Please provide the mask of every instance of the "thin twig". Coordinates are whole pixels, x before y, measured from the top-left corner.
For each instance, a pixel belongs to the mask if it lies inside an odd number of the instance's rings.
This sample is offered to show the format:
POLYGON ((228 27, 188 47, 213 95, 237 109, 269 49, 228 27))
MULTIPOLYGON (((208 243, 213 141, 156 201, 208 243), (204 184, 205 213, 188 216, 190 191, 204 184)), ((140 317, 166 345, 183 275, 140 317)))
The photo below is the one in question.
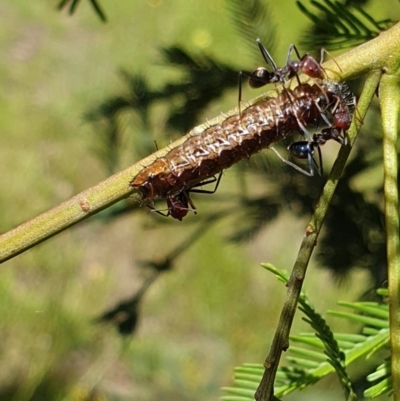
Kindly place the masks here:
POLYGON ((287 350, 289 346, 289 334, 295 313, 306 271, 313 250, 316 244, 319 233, 337 184, 342 173, 361 125, 361 122, 366 113, 378 86, 381 75, 381 70, 370 74, 365 84, 364 89, 359 100, 353 122, 348 132, 348 144, 342 147, 334 164, 329 178, 324 188, 316 207, 315 212, 309 223, 288 283, 288 288, 285 301, 282 310, 278 326, 273 341, 270 352, 265 361, 264 365, 265 369, 263 377, 255 395, 256 401, 272 401, 277 399, 273 394, 273 387, 278 367, 282 352, 287 350))

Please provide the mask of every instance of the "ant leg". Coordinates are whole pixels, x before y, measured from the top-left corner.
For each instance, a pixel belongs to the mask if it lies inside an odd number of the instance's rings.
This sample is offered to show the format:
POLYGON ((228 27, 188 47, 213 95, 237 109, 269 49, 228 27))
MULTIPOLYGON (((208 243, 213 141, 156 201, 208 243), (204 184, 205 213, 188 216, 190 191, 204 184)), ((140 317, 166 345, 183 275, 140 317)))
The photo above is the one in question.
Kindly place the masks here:
POLYGON ((300 57, 294 44, 290 44, 287 55, 286 66, 288 66, 291 62, 293 50, 295 50, 296 53, 299 59, 300 59, 300 57))
POLYGON ((186 216, 189 211, 191 211, 195 214, 197 214, 197 210, 193 202, 190 197, 190 193, 205 193, 210 194, 214 193, 217 189, 221 180, 222 172, 219 175, 218 179, 214 177, 210 179, 200 183, 196 184, 191 188, 182 190, 178 193, 173 195, 169 195, 165 197, 167 204, 167 213, 163 213, 164 210, 156 210, 153 206, 147 205, 152 211, 165 217, 170 216, 180 221, 186 216), (216 182, 215 188, 211 191, 198 189, 193 189, 193 188, 211 183, 216 182))
POLYGON ((270 149, 272 149, 280 159, 282 161, 286 164, 290 166, 300 172, 310 177, 314 176, 314 171, 313 162, 309 160, 314 160, 311 154, 308 154, 309 164, 309 171, 305 170, 288 160, 283 158, 280 154, 274 147, 270 147, 270 149))
POLYGON ((145 206, 149 208, 151 212, 154 212, 164 217, 168 217, 170 214, 169 210, 167 209, 159 210, 154 208, 154 206, 148 205, 145 206), (163 213, 164 210, 167 210, 167 213, 163 213))
POLYGON ((324 53, 325 53, 330 56, 330 55, 325 48, 321 48, 320 55, 320 64, 322 64, 324 59, 324 53))
POLYGON ((271 147, 280 159, 285 163, 291 166, 297 170, 308 176, 314 176, 314 167, 319 175, 323 175, 323 167, 322 156, 319 144, 316 139, 311 142, 301 141, 293 143, 288 147, 289 153, 295 157, 301 159, 308 159, 309 171, 305 170, 293 163, 283 158, 275 148, 271 147), (317 148, 318 156, 318 164, 313 155, 315 147, 317 148))
POLYGON ((314 176, 314 167, 319 175, 322 175, 323 170, 322 161, 322 157, 320 148, 320 144, 317 140, 318 138, 314 135, 312 142, 300 141, 292 143, 288 148, 289 153, 293 156, 299 159, 308 159, 309 171, 314 176), (314 157, 314 151, 317 147, 318 155, 318 164, 314 157))
POLYGON ((301 82, 298 74, 298 70, 301 66, 302 57, 300 55, 297 48, 294 44, 290 44, 288 52, 286 67, 290 65, 294 68, 292 72, 288 75, 292 74, 295 76, 297 81, 300 86, 301 82), (291 61, 293 50, 294 50, 299 61, 297 62, 293 62, 291 61))
MULTIPOLYGON (((295 112, 295 114, 296 120, 299 126, 299 127, 304 134, 310 143, 311 141, 312 143, 313 139, 311 135, 306 128, 304 124, 300 121, 298 117, 295 112)), ((289 92, 285 86, 284 85, 283 90, 287 92, 286 93, 288 96, 289 100, 292 104, 295 109, 296 109, 296 103, 295 105, 296 100, 292 95, 290 91, 289 92)))
POLYGON ((317 148, 318 155, 319 167, 315 160, 313 156, 311 154, 312 160, 316 168, 319 175, 322 176, 323 174, 323 164, 321 151, 319 146, 316 146, 317 148))
POLYGON ((150 187, 149 188, 148 193, 145 197, 145 200, 149 203, 145 205, 151 209, 153 209, 154 201, 154 190, 153 186, 151 182, 147 181, 146 186, 150 187))
POLYGON ((319 111, 320 111, 320 115, 322 119, 323 119, 327 126, 331 126, 332 125, 331 123, 325 114, 319 107, 320 106, 316 105, 319 111))
POLYGON ((298 74, 297 71, 294 75, 296 78, 298 85, 301 85, 301 82, 298 74))
POLYGON ((355 117, 360 124, 364 124, 364 121, 357 107, 356 96, 353 96, 351 102, 352 102, 350 107, 354 107, 354 113, 355 117))
POLYGON ((345 146, 346 146, 348 142, 347 141, 346 131, 342 129, 339 132, 339 130, 335 128, 331 128, 330 131, 329 135, 329 139, 332 139, 339 143, 340 145, 345 146))
POLYGON ((321 48, 320 63, 321 65, 323 62, 324 58, 324 54, 327 54, 332 60, 335 63, 339 70, 340 71, 342 72, 342 70, 338 63, 337 63, 335 59, 325 48, 321 48))
MULTIPOLYGON (((184 194, 186 197, 188 204, 188 205, 192 208, 187 210, 193 211, 194 214, 197 214, 197 210, 195 206, 188 193, 185 190, 184 194)), ((187 191, 190 192, 190 191, 191 190, 187 191)))
POLYGON ((242 90, 242 80, 243 72, 241 71, 239 71, 238 76, 238 106, 239 116, 241 120, 241 108, 242 90))
POLYGON ((308 140, 308 142, 312 143, 313 142, 313 138, 304 125, 298 120, 297 115, 296 118, 298 124, 300 128, 303 132, 305 136, 308 140))
POLYGON ((193 187, 189 189, 189 192, 196 193, 212 194, 216 192, 219 186, 222 176, 222 171, 217 178, 213 177, 208 180, 204 181, 194 185, 193 187), (194 189, 196 188, 205 185, 216 182, 214 189, 212 190, 194 189))
POLYGON ((271 66, 273 68, 273 72, 277 70, 277 66, 273 59, 267 50, 262 44, 259 38, 257 39, 256 40, 257 45, 258 44, 260 51, 263 57, 267 64, 271 66))
MULTIPOLYGON (((291 44, 289 48, 290 53, 292 53, 293 49, 294 50, 299 61, 300 60, 303 58, 300 56, 300 52, 299 54, 297 47, 293 44, 291 44)), ((288 61, 289 63, 289 58, 288 61)))
POLYGON ((355 109, 355 113, 357 120, 360 124, 364 124, 364 120, 361 115, 357 107, 355 109))

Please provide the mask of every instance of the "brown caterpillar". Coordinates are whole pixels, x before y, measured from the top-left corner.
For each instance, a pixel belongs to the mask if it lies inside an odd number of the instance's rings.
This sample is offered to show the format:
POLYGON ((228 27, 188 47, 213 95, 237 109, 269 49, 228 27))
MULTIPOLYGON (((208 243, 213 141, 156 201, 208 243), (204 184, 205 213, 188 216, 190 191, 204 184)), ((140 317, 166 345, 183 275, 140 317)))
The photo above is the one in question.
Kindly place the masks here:
POLYGON ((195 210, 189 196, 191 189, 236 163, 267 147, 272 143, 286 138, 289 134, 298 133, 306 136, 310 143, 313 139, 305 127, 318 126, 322 121, 325 125, 332 126, 329 120, 333 120, 333 126, 342 129, 347 129, 351 119, 351 106, 347 87, 338 83, 319 80, 313 84, 301 83, 293 89, 285 88, 277 96, 248 107, 239 114, 229 116, 218 124, 210 126, 198 135, 189 136, 182 144, 156 160, 136 175, 130 183, 131 187, 140 189, 144 199, 149 200, 149 207, 152 207, 154 198, 159 197, 167 199, 168 214, 180 220, 184 217, 185 207, 189 205, 195 210))

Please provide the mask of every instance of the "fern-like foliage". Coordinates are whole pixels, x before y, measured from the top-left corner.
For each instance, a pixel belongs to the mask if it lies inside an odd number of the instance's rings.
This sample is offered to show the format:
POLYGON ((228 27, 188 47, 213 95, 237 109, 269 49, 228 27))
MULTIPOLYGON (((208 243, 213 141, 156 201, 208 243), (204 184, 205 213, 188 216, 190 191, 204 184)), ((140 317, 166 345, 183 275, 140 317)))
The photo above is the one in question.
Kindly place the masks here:
MULTIPOLYGON (((346 357, 344 352, 340 350, 338 342, 323 317, 314 310, 304 293, 302 297, 299 301, 299 308, 304 314, 303 320, 308 323, 315 333, 316 334, 311 336, 311 346, 316 347, 321 346, 325 354, 330 365, 334 368, 337 375, 344 390, 345 394, 347 400, 354 400, 357 398, 346 370, 346 357)), ((292 336, 292 341, 303 342, 305 337, 300 336, 297 338, 292 336)))
POLYGON ((327 47, 332 50, 347 48, 356 46, 379 35, 380 32, 388 28, 392 20, 386 19, 378 22, 359 5, 354 1, 349 1, 345 2, 341 1, 322 0, 318 1, 314 0, 310 2, 318 11, 311 11, 298 0, 297 4, 302 13, 308 17, 314 24, 304 34, 301 43, 306 49, 312 47, 316 48, 327 47))
POLYGON ((375 384, 373 385, 364 392, 364 396, 367 398, 376 398, 381 395, 392 392, 392 378, 391 373, 390 358, 387 358, 385 362, 377 367, 375 371, 367 376, 367 380, 370 382, 375 382, 375 384))
MULTIPOLYGON (((75 11, 80 2, 80 0, 63 0, 58 4, 58 9, 61 10, 69 5, 69 9, 68 11, 70 15, 74 14, 75 11)), ((99 4, 96 0, 89 0, 89 2, 94 10, 95 12, 101 20, 102 21, 106 23, 107 19, 99 4)))
POLYGON ((172 109, 167 123, 169 127, 181 133, 188 132, 198 121, 198 115, 214 100, 220 97, 226 89, 237 87, 238 77, 238 73, 235 69, 223 62, 218 61, 204 54, 198 55, 193 55, 181 48, 176 46, 172 46, 161 50, 166 64, 174 66, 183 72, 185 78, 179 83, 168 83, 159 91, 160 95, 166 100, 172 101, 177 97, 184 98, 184 102, 177 107, 172 109))
POLYGON ((258 50, 255 45, 255 39, 259 38, 268 49, 273 52, 275 44, 276 32, 276 27, 272 20, 274 20, 269 9, 266 1, 260 0, 251 0, 247 1, 235 0, 226 0, 226 6, 231 15, 232 21, 240 37, 244 39, 250 47, 253 55, 257 55, 257 61, 260 57, 258 50))
MULTIPOLYGON (((230 66, 214 59, 204 54, 198 55, 193 55, 178 46, 171 46, 161 50, 164 63, 179 70, 183 77, 179 82, 168 82, 162 87, 158 89, 152 89, 145 78, 140 74, 133 74, 123 70, 122 74, 127 86, 127 94, 108 99, 87 113, 87 119, 94 122, 104 119, 113 119, 123 111, 130 111, 139 116, 146 129, 150 132, 149 119, 150 108, 162 101, 169 107, 169 115, 164 132, 176 131, 181 134, 188 131, 199 122, 198 116, 211 102, 222 96, 227 89, 237 87, 237 71, 230 66)), ((154 147, 150 152, 147 148, 147 154, 154 150, 154 147)))
MULTIPOLYGON (((305 315, 304 320, 312 327, 313 332, 290 337, 291 343, 299 344, 288 349, 287 366, 279 368, 276 377, 274 395, 278 398, 315 383, 329 374, 336 373, 345 393, 345 400, 357 400, 353 386, 347 371, 347 367, 354 362, 364 359, 368 359, 379 350, 387 350, 389 339, 388 307, 386 303, 358 302, 342 302, 338 304, 353 310, 349 312, 333 311, 327 312, 331 315, 346 319, 355 323, 363 323, 362 334, 333 333, 324 319, 312 306, 303 292, 299 301, 299 308, 305 315)), ((254 400, 254 394, 264 372, 264 367, 260 364, 245 364, 235 369, 235 376, 234 387, 223 389, 227 394, 220 398, 225 401, 247 401, 254 400)), ((390 358, 376 367, 374 372, 367 376, 368 382, 374 382, 372 386, 364 391, 364 397, 373 398, 391 391, 390 372, 390 358)), ((287 274, 269 265, 262 266, 274 274, 280 281, 287 283, 288 279, 287 274)), ((385 295, 385 290, 381 290, 381 294, 385 295)))

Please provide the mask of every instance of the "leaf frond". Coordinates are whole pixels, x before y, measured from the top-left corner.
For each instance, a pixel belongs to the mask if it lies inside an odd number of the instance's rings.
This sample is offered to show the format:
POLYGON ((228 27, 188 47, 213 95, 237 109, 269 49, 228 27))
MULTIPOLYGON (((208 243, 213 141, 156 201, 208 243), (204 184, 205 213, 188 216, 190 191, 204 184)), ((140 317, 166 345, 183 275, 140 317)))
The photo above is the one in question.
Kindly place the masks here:
MULTIPOLYGON (((274 396, 280 397, 313 384, 329 374, 336 373, 348 399, 355 400, 356 396, 346 369, 352 363, 363 358, 368 358, 378 350, 386 349, 389 339, 389 331, 387 319, 387 313, 388 307, 386 303, 358 302, 343 302, 338 304, 353 310, 355 312, 346 313, 334 311, 328 314, 348 319, 354 322, 359 322, 361 317, 361 322, 367 325, 371 322, 372 326, 366 326, 361 334, 333 333, 323 317, 314 310, 303 292, 299 301, 299 308, 305 315, 304 319, 312 328, 314 333, 304 333, 290 337, 291 343, 296 343, 298 346, 291 346, 288 351, 287 365, 278 369, 276 378, 274 396)), ((254 399, 254 393, 258 386, 264 372, 264 367, 260 364, 245 364, 235 370, 235 379, 233 388, 227 387, 223 389, 228 395, 221 397, 226 401, 232 401, 239 396, 241 401, 254 399)), ((368 376, 368 380, 375 383, 365 392, 365 396, 378 396, 391 390, 390 375, 390 362, 386 361, 368 376)), ((288 274, 268 264, 262 266, 273 274, 284 283, 288 282, 288 274)))
POLYGON ((385 362, 377 367, 375 371, 367 376, 368 382, 375 382, 372 386, 365 390, 363 394, 365 398, 377 398, 377 397, 387 393, 391 396, 392 390, 391 362, 389 357, 385 362))
POLYGON ((313 24, 304 34, 301 41, 302 46, 306 48, 317 48, 326 47, 331 50, 337 50, 356 46, 379 35, 380 32, 388 28, 393 23, 390 19, 385 19, 380 21, 376 20, 358 5, 353 3, 345 4, 341 1, 321 0, 318 1, 314 0, 309 3, 318 11, 311 11, 307 8, 299 1, 297 1, 297 6, 304 15, 310 19, 313 24))
MULTIPOLYGON (((67 7, 68 3, 71 3, 68 11, 71 16, 75 13, 76 9, 80 2, 80 0, 63 0, 58 4, 57 8, 58 10, 62 10, 63 8, 67 7)), ((97 15, 100 19, 103 22, 107 22, 107 19, 104 12, 102 10, 97 0, 89 0, 89 2, 97 15)))
POLYGON ((256 61, 260 59, 259 53, 257 48, 255 45, 255 41, 258 37, 266 47, 271 51, 273 51, 275 45, 276 29, 271 13, 268 7, 267 2, 260 0, 240 1, 242 0, 234 0, 230 1, 226 1, 226 6, 231 15, 231 18, 238 33, 248 44, 255 59, 256 53, 257 55, 256 61))

